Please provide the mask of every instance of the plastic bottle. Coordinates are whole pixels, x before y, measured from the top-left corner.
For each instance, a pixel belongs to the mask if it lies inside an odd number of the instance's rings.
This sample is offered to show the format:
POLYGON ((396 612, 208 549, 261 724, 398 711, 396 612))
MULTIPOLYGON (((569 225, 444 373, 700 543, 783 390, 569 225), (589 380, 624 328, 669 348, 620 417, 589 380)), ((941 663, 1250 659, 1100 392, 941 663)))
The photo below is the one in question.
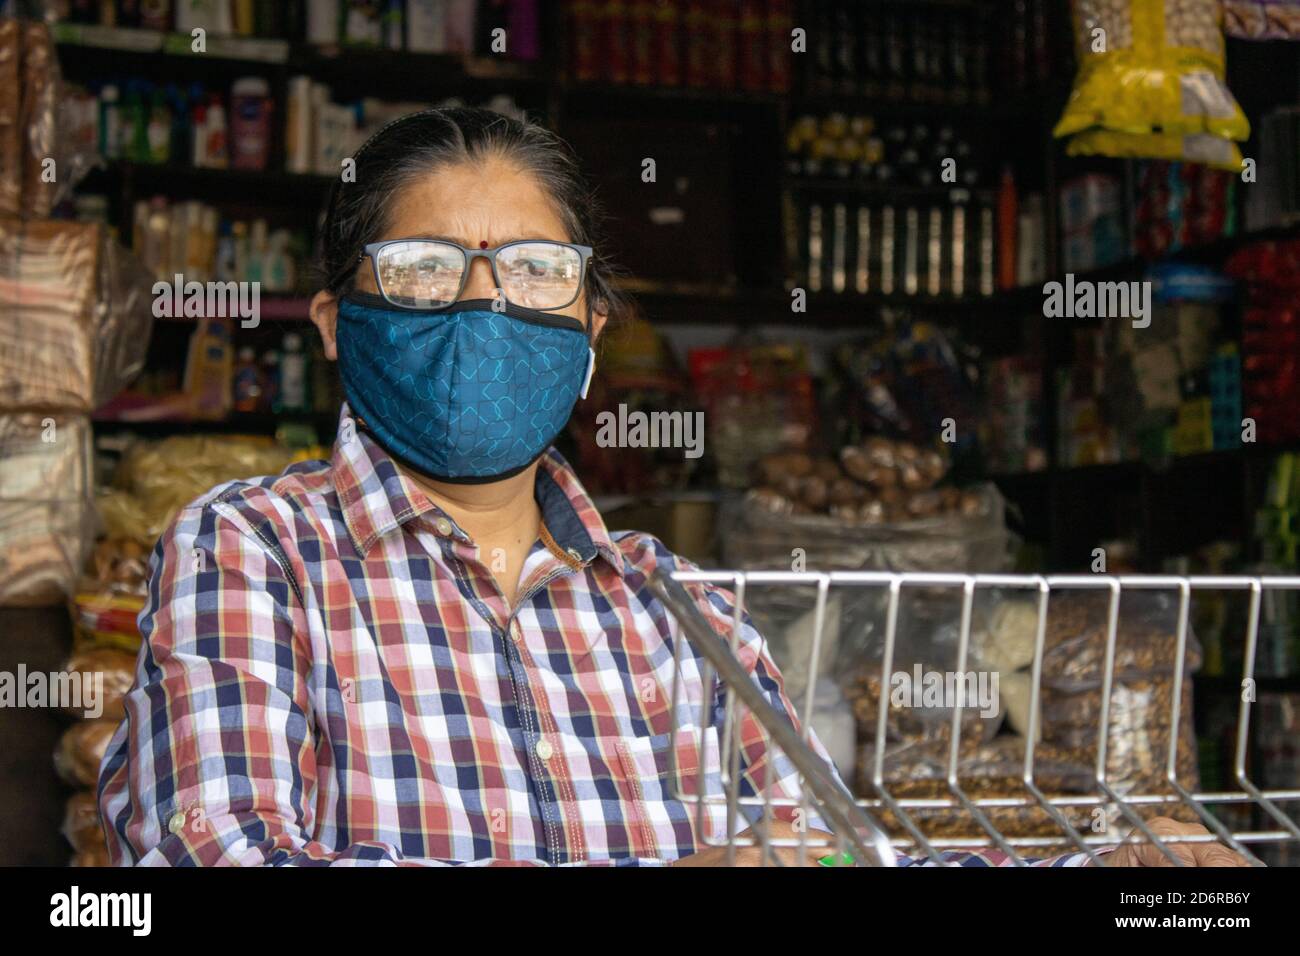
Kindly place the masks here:
POLYGON ((381 23, 383 34, 383 44, 387 49, 399 51, 403 48, 403 0, 386 0, 381 19, 381 23))
POLYGON ((213 95, 210 100, 206 111, 205 134, 205 142, 203 151, 204 161, 203 165, 212 168, 228 168, 227 127, 224 108, 219 97, 213 95))
POLYGON ((245 262, 245 273, 242 280, 249 282, 265 283, 265 275, 264 268, 269 248, 267 222, 263 219, 258 219, 253 222, 250 233, 248 253, 245 262))
POLYGON ((150 98, 150 105, 146 130, 147 148, 147 158, 149 162, 162 164, 168 162, 170 155, 170 145, 172 125, 171 112, 167 104, 164 91, 156 88, 150 98))
POLYGON ((275 349, 265 351, 261 359, 262 380, 263 390, 260 410, 268 412, 279 409, 280 373, 280 355, 275 349))
POLYGON ((120 93, 117 85, 109 84, 103 87, 100 93, 100 135, 99 150, 108 161, 121 158, 122 152, 120 104, 120 93))
POLYGON ((248 281, 249 244, 247 223, 242 221, 235 221, 232 225, 233 249, 233 280, 240 282, 248 281))
POLYGON ((1045 281, 1046 276, 1043 198, 1041 194, 1032 193, 1027 196, 1018 214, 1017 284, 1021 286, 1035 285, 1045 281))
POLYGON ((233 397, 233 406, 235 411, 249 413, 258 411, 262 400, 262 376, 256 360, 256 354, 253 348, 247 346, 240 348, 234 372, 233 397))
POLYGON ((233 84, 231 94, 231 168, 262 171, 266 168, 269 162, 272 108, 267 81, 260 77, 243 77, 233 84))
POLYGON ((147 123, 139 85, 132 83, 127 86, 120 111, 120 157, 133 162, 145 162, 148 158, 147 123))
POLYGON ((206 418, 222 418, 232 405, 233 363, 232 345, 228 323, 222 319, 202 318, 191 338, 189 354, 184 376, 183 390, 192 397, 198 416, 206 418))
POLYGON ((279 229, 271 234, 263 268, 263 286, 265 291, 273 293, 286 293, 293 290, 296 279, 294 264, 289 248, 292 237, 287 229, 279 229))
POLYGON ((169 230, 170 218, 168 204, 163 196, 154 196, 150 201, 146 232, 146 241, 141 257, 148 267, 152 269, 157 279, 172 280, 168 270, 169 230))
POLYGON ((221 282, 238 281, 235 241, 231 222, 221 222, 219 229, 219 236, 216 243, 215 264, 215 279, 221 282))
POLYGON ((314 124, 311 97, 311 78, 307 76, 294 76, 289 81, 287 99, 286 143, 285 148, 287 171, 293 173, 307 173, 313 170, 313 150, 312 133, 314 124))
POLYGON ((206 152, 208 139, 207 126, 207 113, 208 109, 206 101, 201 96, 191 99, 190 132, 190 164, 196 168, 203 168, 207 166, 206 152))
POLYGON ((307 357, 303 349, 302 337, 296 333, 288 333, 283 338, 280 372, 279 407, 275 410, 290 412, 304 412, 309 409, 308 398, 308 376, 307 357))
POLYGON ((1018 216, 1016 190, 1013 174, 1009 166, 1003 168, 997 202, 997 264, 998 286, 999 290, 1010 290, 1016 288, 1017 272, 1017 222, 1018 216))

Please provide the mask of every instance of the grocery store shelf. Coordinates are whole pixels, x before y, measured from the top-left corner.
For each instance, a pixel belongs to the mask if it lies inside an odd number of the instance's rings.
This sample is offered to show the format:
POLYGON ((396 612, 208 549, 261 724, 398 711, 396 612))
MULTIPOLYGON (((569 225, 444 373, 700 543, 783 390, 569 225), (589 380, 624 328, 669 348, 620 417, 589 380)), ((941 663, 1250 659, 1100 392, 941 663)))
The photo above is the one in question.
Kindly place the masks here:
POLYGON ((641 84, 614 84, 607 82, 581 82, 561 79, 557 88, 565 98, 565 109, 597 106, 603 110, 662 104, 686 103, 696 107, 753 107, 774 109, 786 100, 786 94, 760 90, 725 89, 713 87, 645 85, 641 84))
POLYGON ((486 57, 452 53, 420 53, 376 47, 332 45, 322 46, 283 39, 206 34, 204 51, 195 52, 190 34, 133 28, 111 27, 60 22, 53 25, 54 41, 61 46, 193 60, 221 60, 286 66, 307 72, 341 70, 349 72, 377 69, 399 72, 426 71, 435 70, 441 83, 451 78, 500 82, 541 82, 536 64, 502 57, 486 57))
POLYGON ((821 292, 807 294, 805 312, 791 312, 792 292, 781 289, 761 290, 693 283, 667 283, 625 279, 618 286, 636 299, 653 322, 665 325, 698 324, 702 322, 729 325, 763 325, 784 324, 828 328, 868 326, 878 322, 881 309, 907 309, 941 311, 957 319, 971 313, 986 313, 1006 304, 998 296, 957 298, 945 297, 821 292))
POLYGON ((59 22, 53 25, 52 32, 57 44, 131 53, 156 54, 277 64, 287 62, 292 48, 288 41, 275 39, 215 35, 204 36, 204 52, 194 52, 193 39, 189 34, 171 33, 155 30, 59 22))
POLYGON ((115 160, 93 170, 81 184, 83 189, 94 190, 120 189, 125 186, 128 192, 139 198, 157 194, 187 198, 248 202, 253 200, 287 206, 307 205, 307 212, 314 214, 334 179, 332 176, 292 173, 276 170, 259 170, 207 168, 178 164, 155 164, 115 160))
POLYGON ((879 181, 865 180, 857 177, 841 178, 826 176, 806 176, 787 172, 783 178, 784 185, 793 192, 826 192, 844 195, 874 197, 897 200, 902 199, 947 200, 953 202, 970 201, 976 193, 990 193, 995 187, 991 184, 964 186, 942 183, 929 186, 906 184, 894 181, 879 181))
POLYGON ((1230 448, 1199 452, 1185 455, 1172 455, 1160 460, 1128 459, 1120 461, 1058 467, 1033 471, 990 473, 986 477, 992 481, 1023 482, 1045 480, 1054 476, 1070 479, 1109 478, 1117 475, 1130 476, 1142 472, 1160 476, 1183 470, 1189 471, 1238 461, 1244 456, 1268 457, 1297 450, 1296 446, 1253 443, 1230 448))
POLYGON ((97 431, 129 430, 150 437, 161 437, 174 434, 207 432, 212 433, 272 435, 282 426, 310 426, 316 429, 321 440, 327 440, 333 436, 337 426, 337 412, 324 413, 233 413, 222 419, 182 417, 148 420, 132 420, 97 414, 91 418, 97 431))
POLYGON ((512 59, 506 56, 478 56, 456 53, 423 53, 374 47, 324 46, 297 43, 292 46, 289 63, 291 69, 309 74, 325 83, 335 82, 353 89, 359 76, 366 77, 368 88, 371 80, 390 86, 406 84, 409 91, 406 98, 418 99, 435 88, 447 94, 454 90, 490 84, 499 92, 543 87, 548 81, 538 63, 512 59))
POLYGON ((1239 461, 1243 456, 1267 457, 1295 450, 1294 446, 1252 443, 1229 448, 1198 452, 1185 455, 1174 455, 1159 460, 1131 459, 1115 462, 1061 467, 1056 470, 1056 474, 1069 477, 1103 476, 1122 472, 1127 473, 1142 471, 1162 475, 1181 470, 1191 470, 1239 461))
POLYGON ((310 298, 295 296, 273 296, 269 298, 264 298, 261 303, 261 318, 276 321, 303 322, 310 321, 310 298))
MULTIPOLYGON (((275 294, 262 294, 259 304, 259 321, 284 322, 289 323, 310 322, 310 298, 305 296, 294 296, 275 294)), ((180 323, 195 323, 199 317, 195 316, 180 315, 160 318, 158 321, 180 323)))

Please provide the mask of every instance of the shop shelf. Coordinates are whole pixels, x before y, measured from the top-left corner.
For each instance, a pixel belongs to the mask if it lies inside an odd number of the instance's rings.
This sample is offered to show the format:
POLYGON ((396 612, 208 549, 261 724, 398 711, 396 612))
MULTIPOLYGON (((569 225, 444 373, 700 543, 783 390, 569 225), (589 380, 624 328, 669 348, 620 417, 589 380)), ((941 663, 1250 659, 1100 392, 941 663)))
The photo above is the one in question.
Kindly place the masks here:
MULTIPOLYGON (((244 203, 255 201, 287 206, 322 202, 335 177, 322 175, 293 173, 277 170, 256 170, 198 167, 180 164, 154 164, 114 159, 93 171, 82 184, 83 190, 122 189, 138 199, 157 194, 183 199, 191 198, 244 203)), ((314 214, 315 204, 309 211, 314 214)))
MULTIPOLYGON (((259 317, 262 322, 310 322, 310 296, 289 296, 277 294, 263 294, 260 300, 260 312, 259 317)), ((176 316, 159 319, 160 322, 193 323, 198 318, 193 316, 176 316)))

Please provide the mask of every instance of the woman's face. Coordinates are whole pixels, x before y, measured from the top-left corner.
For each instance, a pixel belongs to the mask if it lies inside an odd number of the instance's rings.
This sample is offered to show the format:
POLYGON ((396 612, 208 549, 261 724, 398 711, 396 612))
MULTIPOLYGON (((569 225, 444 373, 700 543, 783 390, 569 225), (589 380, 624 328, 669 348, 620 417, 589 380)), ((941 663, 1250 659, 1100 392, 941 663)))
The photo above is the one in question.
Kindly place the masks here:
MULTIPOLYGON (((449 238, 468 248, 495 247, 517 239, 545 239, 564 242, 572 241, 543 189, 531 175, 498 158, 490 158, 480 163, 460 164, 427 174, 394 195, 389 201, 387 228, 375 241, 428 237, 449 238)), ((337 318, 337 300, 329 292, 321 292, 312 300, 311 316, 321 333, 328 358, 336 359, 335 329, 337 318)), ((460 299, 492 299, 497 292, 488 261, 476 258, 471 265, 460 299)), ((377 294, 372 261, 365 257, 357 264, 356 289, 377 294)), ((554 312, 572 317, 587 324, 587 297, 585 287, 574 304, 554 312)), ((593 338, 599 335, 608 317, 603 312, 592 311, 593 338)))

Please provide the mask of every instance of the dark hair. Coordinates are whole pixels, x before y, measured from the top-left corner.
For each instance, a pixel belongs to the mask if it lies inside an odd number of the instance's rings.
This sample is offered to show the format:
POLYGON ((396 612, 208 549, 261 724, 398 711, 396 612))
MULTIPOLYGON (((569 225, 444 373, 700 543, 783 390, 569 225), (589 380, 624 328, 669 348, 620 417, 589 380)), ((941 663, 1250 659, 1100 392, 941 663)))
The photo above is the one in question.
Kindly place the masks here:
POLYGON ((442 107, 412 113, 392 121, 373 134, 355 154, 355 182, 336 181, 331 188, 322 235, 320 253, 321 283, 326 290, 340 295, 351 288, 362 246, 381 237, 393 197, 415 178, 450 165, 498 157, 533 175, 552 201, 571 241, 594 248, 584 280, 588 301, 594 309, 603 304, 612 321, 627 316, 632 302, 614 286, 614 279, 623 272, 602 253, 603 210, 583 177, 572 149, 556 134, 535 122, 520 121, 488 109, 471 107, 442 107))

